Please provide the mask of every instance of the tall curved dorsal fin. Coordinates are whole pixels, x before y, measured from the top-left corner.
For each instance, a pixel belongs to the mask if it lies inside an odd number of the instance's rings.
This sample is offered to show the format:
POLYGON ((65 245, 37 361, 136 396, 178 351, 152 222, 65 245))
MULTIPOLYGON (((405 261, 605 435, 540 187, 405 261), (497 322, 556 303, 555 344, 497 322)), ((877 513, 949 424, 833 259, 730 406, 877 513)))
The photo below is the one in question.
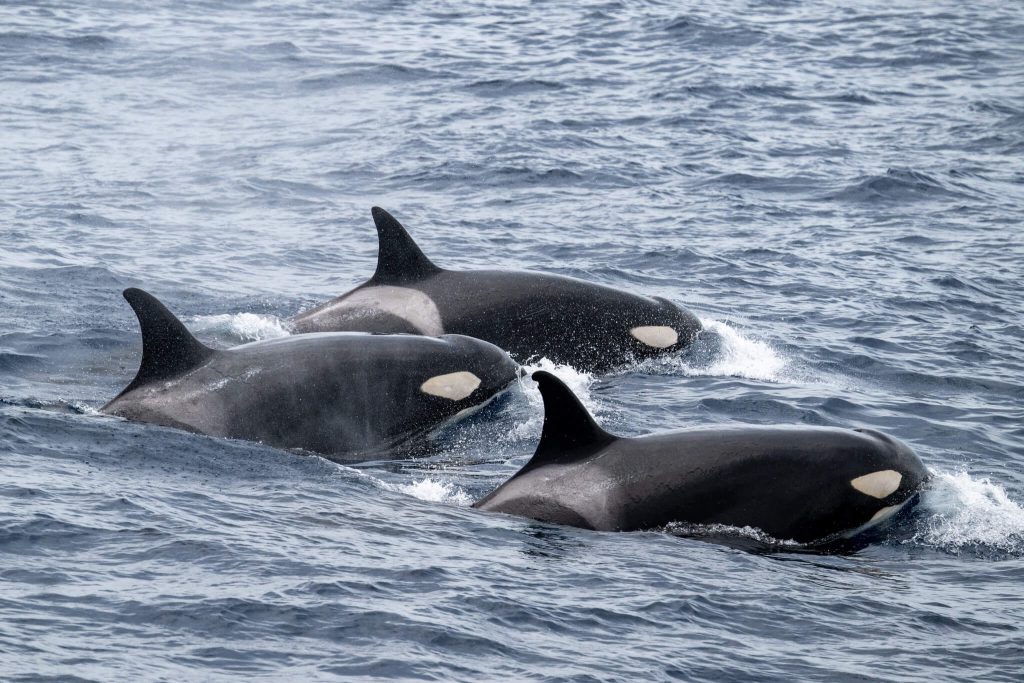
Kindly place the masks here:
POLYGON ((399 284, 424 278, 442 270, 430 261, 422 252, 403 226, 391 214, 379 207, 373 207, 371 211, 377 229, 379 242, 377 267, 371 281, 380 284, 399 284))
POLYGON ((141 329, 143 352, 139 370, 135 378, 122 393, 123 394, 150 382, 164 380, 197 367, 216 352, 199 342, 175 316, 157 299, 141 289, 130 288, 123 291, 123 295, 137 315, 141 329))
POLYGON ((540 442, 533 456, 522 470, 552 462, 562 462, 593 453, 618 438, 600 427, 572 391, 554 375, 545 371, 537 371, 531 377, 538 383, 544 404, 545 414, 540 442))

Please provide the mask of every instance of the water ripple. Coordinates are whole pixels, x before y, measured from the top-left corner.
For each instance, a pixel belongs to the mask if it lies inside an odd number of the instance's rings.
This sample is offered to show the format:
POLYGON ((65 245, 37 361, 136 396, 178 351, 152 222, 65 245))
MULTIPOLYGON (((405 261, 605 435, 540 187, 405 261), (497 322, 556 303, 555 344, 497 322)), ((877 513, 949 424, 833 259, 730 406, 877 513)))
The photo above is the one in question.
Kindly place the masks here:
POLYGON ((6 680, 335 680, 342 677, 453 680, 1018 680, 1024 570, 1024 333, 1021 288, 1024 125, 1024 13, 1017 3, 866 3, 845 7, 727 1, 707 7, 617 2, 479 6, 445 3, 86 3, 0 6, 0 158, 0 546, 0 667, 6 680), (154 290, 205 341, 220 347, 287 334, 289 316, 365 281, 375 264, 373 204, 396 210, 434 261, 450 268, 532 268, 666 297, 697 311, 707 329, 692 350, 597 377, 538 360, 569 383, 602 424, 625 435, 736 423, 822 424, 883 429, 911 445, 936 474, 917 508, 854 553, 822 555, 764 538, 757 529, 674 528, 642 534, 598 534, 479 512, 467 506, 525 463, 543 423, 540 396, 528 379, 484 412, 439 434, 446 451, 428 459, 345 468, 319 458, 111 419, 96 411, 135 374, 140 349, 136 319, 118 294, 127 285, 154 290))

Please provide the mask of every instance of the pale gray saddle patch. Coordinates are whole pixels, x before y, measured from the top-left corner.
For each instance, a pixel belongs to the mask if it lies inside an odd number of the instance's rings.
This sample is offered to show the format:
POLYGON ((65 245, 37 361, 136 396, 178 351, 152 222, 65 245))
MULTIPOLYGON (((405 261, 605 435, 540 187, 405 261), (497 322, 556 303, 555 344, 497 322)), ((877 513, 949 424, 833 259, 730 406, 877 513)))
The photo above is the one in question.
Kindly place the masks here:
POLYGON ((440 313, 434 301, 424 293, 414 289, 392 286, 376 286, 357 290, 333 306, 334 310, 376 310, 390 314, 407 322, 423 335, 438 336, 444 334, 440 313))

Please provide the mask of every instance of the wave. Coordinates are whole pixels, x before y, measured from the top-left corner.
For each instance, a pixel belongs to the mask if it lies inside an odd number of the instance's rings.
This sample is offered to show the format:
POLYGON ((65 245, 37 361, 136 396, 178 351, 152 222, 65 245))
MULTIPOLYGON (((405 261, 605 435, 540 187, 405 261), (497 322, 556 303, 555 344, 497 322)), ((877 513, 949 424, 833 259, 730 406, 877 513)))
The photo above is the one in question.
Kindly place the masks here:
POLYGON ((9 372, 13 373, 42 367, 45 361, 44 357, 38 355, 21 353, 11 351, 7 351, 0 349, 0 371, 5 373, 9 372))
POLYGON ((478 95, 494 97, 523 94, 538 92, 553 91, 565 89, 565 84, 539 79, 511 79, 492 79, 479 81, 469 84, 467 88, 478 95))
POLYGON ((344 476, 352 476, 376 488, 406 495, 425 501, 462 506, 469 506, 473 501, 473 497, 458 484, 446 478, 439 478, 435 475, 429 475, 423 478, 407 482, 395 482, 386 480, 387 473, 379 470, 368 471, 364 469, 340 464, 322 457, 318 459, 344 476))
POLYGON ((923 493, 921 509, 926 513, 919 519, 916 531, 910 542, 957 554, 972 552, 982 554, 993 551, 1019 556, 1024 554, 1024 508, 1008 496, 1004 487, 985 478, 975 479, 964 471, 950 473, 933 471, 934 478, 931 488, 923 493))
POLYGON ((462 506, 469 506, 474 500, 464 489, 449 481, 428 477, 408 484, 392 485, 384 484, 386 487, 425 501, 452 504, 462 506))
POLYGON ((428 79, 443 79, 450 76, 446 73, 424 68, 406 66, 398 64, 364 63, 348 64, 344 71, 325 73, 301 79, 298 83, 299 87, 307 90, 322 91, 357 86, 378 86, 384 83, 405 83, 428 79))
POLYGON ((750 336, 726 322, 701 317, 703 329, 695 343, 682 354, 651 359, 640 364, 639 370, 652 374, 674 374, 691 377, 700 376, 727 376, 773 382, 786 381, 792 368, 789 360, 770 343, 750 336))
POLYGON ((27 52, 34 52, 46 47, 61 47, 80 50, 101 50, 115 46, 115 40, 99 34, 58 35, 43 33, 36 33, 14 32, 0 32, 0 48, 13 51, 20 50, 27 52))
POLYGON ((671 522, 662 529, 664 533, 693 539, 713 541, 736 547, 744 547, 743 539, 753 542, 748 548, 761 550, 772 549, 779 550, 804 548, 809 547, 794 540, 778 539, 757 527, 747 526, 740 527, 722 524, 696 524, 677 522, 671 522))
POLYGON ((398 187, 413 185, 436 190, 469 184, 511 189, 540 187, 545 189, 567 187, 612 188, 632 186, 636 181, 626 172, 578 164, 526 164, 516 163, 499 165, 469 161, 447 160, 437 164, 414 168, 400 168, 383 179, 389 184, 398 187))
POLYGON ((826 196, 825 199, 860 203, 865 202, 890 201, 894 202, 923 200, 938 198, 965 199, 970 198, 967 192, 951 188, 925 173, 903 168, 889 168, 884 175, 872 175, 862 178, 855 183, 839 191, 826 196))
POLYGON ((288 336, 292 333, 288 323, 275 316, 250 313, 237 313, 199 316, 189 320, 189 327, 194 333, 211 335, 220 340, 242 343, 272 339, 288 336))
POLYGON ((815 178, 808 176, 762 176, 736 172, 717 175, 701 183, 708 186, 724 186, 728 188, 765 192, 775 194, 785 194, 806 195, 813 191, 814 185, 818 182, 815 178))
POLYGON ((707 331, 718 338, 717 352, 708 364, 696 363, 688 365, 685 369, 687 375, 722 375, 776 382, 781 381, 788 362, 782 355, 767 342, 749 337, 727 323, 704 318, 701 323, 707 331))
POLYGON ((743 48, 756 45, 768 38, 769 34, 762 30, 748 27, 741 24, 723 25, 711 24, 692 14, 688 14, 674 17, 668 20, 661 19, 651 23, 650 29, 662 32, 674 42, 695 46, 699 49, 720 49, 724 47, 743 48))

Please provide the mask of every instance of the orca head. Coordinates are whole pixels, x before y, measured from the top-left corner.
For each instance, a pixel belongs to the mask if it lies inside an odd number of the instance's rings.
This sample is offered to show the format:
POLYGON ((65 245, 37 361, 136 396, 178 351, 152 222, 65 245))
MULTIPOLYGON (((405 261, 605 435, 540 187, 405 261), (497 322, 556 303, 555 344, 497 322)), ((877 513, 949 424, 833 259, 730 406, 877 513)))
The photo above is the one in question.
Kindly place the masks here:
POLYGON ((447 369, 429 377, 421 383, 419 389, 422 394, 451 402, 463 409, 478 407, 504 391, 515 380, 520 376, 521 368, 505 352, 493 344, 474 338, 461 335, 449 334, 441 336, 440 340, 450 347, 457 362, 457 369, 447 369))
MULTIPOLYGON (((882 432, 873 429, 861 428, 855 428, 853 431, 868 439, 873 441, 889 464, 889 469, 899 474, 899 483, 891 493, 894 497, 905 499, 921 488, 931 477, 929 472, 915 452, 905 443, 882 432)), ((880 480, 882 476, 878 476, 875 481, 880 480)))
POLYGON ((629 323, 629 331, 632 351, 639 359, 684 349, 693 343, 702 328, 700 321, 693 313, 661 297, 651 297, 655 304, 636 311, 629 323))
POLYGON ((867 509, 869 516, 858 525, 840 534, 840 538, 850 538, 860 535, 867 530, 878 528, 891 520, 918 500, 920 491, 932 476, 914 451, 906 444, 884 433, 872 429, 854 428, 854 432, 870 443, 878 457, 871 459, 872 464, 865 463, 853 470, 848 482, 851 497, 859 508, 867 509))

